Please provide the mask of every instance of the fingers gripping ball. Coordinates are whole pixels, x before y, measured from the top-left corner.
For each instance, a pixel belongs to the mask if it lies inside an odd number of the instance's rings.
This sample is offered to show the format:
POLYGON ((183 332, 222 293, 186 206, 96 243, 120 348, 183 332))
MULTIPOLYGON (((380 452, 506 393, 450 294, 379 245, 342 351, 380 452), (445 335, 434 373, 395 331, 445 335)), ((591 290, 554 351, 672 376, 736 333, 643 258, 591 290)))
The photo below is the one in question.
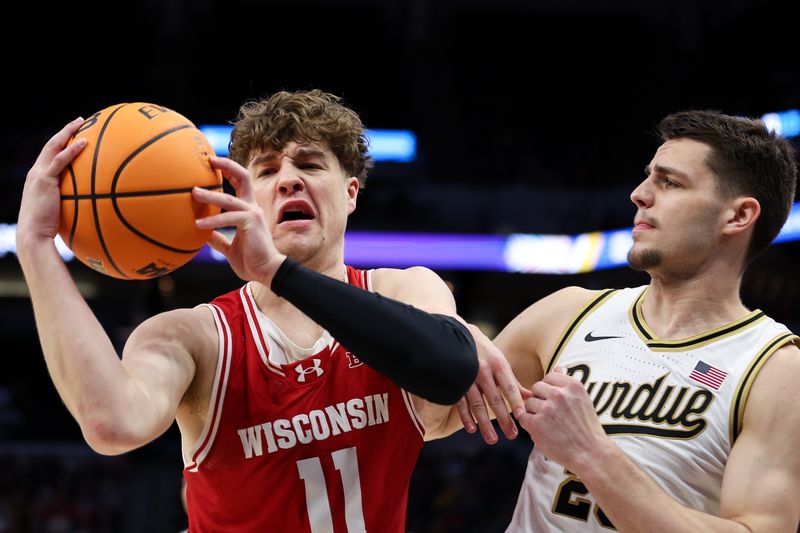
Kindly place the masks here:
POLYGON ((219 213, 219 208, 195 202, 190 194, 193 186, 222 190, 222 175, 210 166, 209 157, 215 155, 205 136, 185 117, 162 106, 139 102, 111 106, 90 116, 68 143, 84 137, 89 143, 61 175, 61 218, 59 234, 80 261, 103 274, 122 279, 145 279, 157 277, 177 269, 196 255, 209 238, 211 231, 196 228, 195 219, 219 213))

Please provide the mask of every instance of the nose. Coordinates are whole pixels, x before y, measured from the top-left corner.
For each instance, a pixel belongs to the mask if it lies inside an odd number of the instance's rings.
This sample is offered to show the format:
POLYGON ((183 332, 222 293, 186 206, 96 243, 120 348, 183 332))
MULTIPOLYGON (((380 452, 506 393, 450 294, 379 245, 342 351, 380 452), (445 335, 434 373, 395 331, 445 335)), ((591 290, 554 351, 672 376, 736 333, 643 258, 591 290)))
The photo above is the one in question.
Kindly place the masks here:
POLYGON ((280 194, 291 195, 298 192, 302 192, 305 188, 305 185, 303 181, 294 170, 291 165, 284 165, 279 174, 276 185, 280 194))
POLYGON ((654 196, 652 191, 649 186, 649 178, 643 181, 633 190, 630 196, 631 201, 639 208, 647 208, 653 205, 654 196))

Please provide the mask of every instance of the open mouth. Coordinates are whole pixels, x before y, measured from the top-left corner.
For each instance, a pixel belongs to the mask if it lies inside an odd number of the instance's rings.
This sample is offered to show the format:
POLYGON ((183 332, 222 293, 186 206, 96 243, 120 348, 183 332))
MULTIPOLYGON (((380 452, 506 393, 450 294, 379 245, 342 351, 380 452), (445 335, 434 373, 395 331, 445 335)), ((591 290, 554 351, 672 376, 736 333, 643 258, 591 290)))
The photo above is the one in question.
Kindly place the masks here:
POLYGON ((291 210, 283 213, 279 222, 293 221, 298 220, 310 220, 314 218, 313 215, 304 212, 299 210, 291 210))
POLYGON ((314 213, 310 205, 305 202, 291 202, 284 206, 281 211, 278 219, 278 223, 305 220, 313 220, 315 217, 314 213))

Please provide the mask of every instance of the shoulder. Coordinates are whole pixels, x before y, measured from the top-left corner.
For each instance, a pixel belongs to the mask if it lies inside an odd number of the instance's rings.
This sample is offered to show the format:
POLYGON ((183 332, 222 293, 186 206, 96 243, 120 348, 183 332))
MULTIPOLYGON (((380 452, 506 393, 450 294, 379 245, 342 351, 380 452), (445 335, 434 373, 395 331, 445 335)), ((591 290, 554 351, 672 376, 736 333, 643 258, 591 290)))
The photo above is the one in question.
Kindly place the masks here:
POLYGON ((210 308, 206 305, 201 305, 191 308, 182 308, 166 311, 153 316, 145 320, 137 329, 141 328, 158 329, 179 327, 179 331, 185 328, 191 329, 207 327, 211 323, 213 323, 213 316, 210 308))
POLYGON ((519 376, 524 376, 527 384, 541 378, 545 359, 553 350, 564 330, 583 308, 606 292, 571 286, 559 290, 533 303, 509 323, 494 339, 495 344, 504 352, 511 363, 515 373, 519 376))
POLYGON ((379 286, 392 287, 412 283, 416 283, 420 282, 427 283, 443 283, 442 279, 435 272, 428 268, 420 266, 415 266, 406 269, 384 268, 379 268, 372 271, 372 280, 375 287, 379 286))
POLYGON ((782 396, 789 390, 798 390, 793 395, 800 396, 800 390, 796 385, 800 379, 800 350, 798 346, 799 340, 788 342, 775 351, 764 364, 758 374, 752 387, 751 394, 755 393, 762 389, 771 391, 780 388, 787 389, 777 396, 782 396))
POLYGON ((406 269, 380 268, 372 271, 372 286, 374 291, 390 297, 397 297, 410 291, 420 292, 429 291, 441 291, 450 292, 449 288, 438 274, 426 267, 415 266, 406 269))
POLYGON ((586 305, 595 300, 607 292, 607 290, 592 290, 577 286, 570 286, 559 290, 544 298, 536 303, 555 311, 559 311, 563 313, 571 313, 570 317, 575 314, 586 305))
POLYGON ((217 342, 217 330, 214 317, 211 310, 208 306, 199 306, 194 308, 181 308, 160 313, 149 318, 136 327, 128 341, 129 345, 141 346, 151 344, 168 344, 182 347, 191 354, 199 354, 207 352, 209 348, 215 349, 217 342))
POLYGON ((750 390, 747 398, 744 415, 743 430, 754 424, 758 426, 773 427, 773 421, 785 426, 790 420, 794 421, 795 428, 800 429, 800 412, 795 408, 800 401, 800 388, 796 387, 800 379, 800 349, 796 341, 787 343, 773 353, 760 369, 750 390))
POLYGON ((399 269, 383 268, 374 270, 372 276, 372 287, 373 291, 382 295, 416 307, 429 312, 452 315, 456 313, 454 297, 451 290, 438 274, 425 267, 413 267, 405 269, 399 269))

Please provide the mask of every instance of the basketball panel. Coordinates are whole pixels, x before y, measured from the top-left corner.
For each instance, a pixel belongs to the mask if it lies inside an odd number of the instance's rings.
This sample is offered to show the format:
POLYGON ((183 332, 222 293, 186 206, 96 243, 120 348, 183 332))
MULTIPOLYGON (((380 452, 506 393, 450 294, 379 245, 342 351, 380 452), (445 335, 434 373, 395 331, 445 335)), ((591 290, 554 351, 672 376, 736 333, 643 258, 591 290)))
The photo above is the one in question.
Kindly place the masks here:
MULTIPOLYGON (((120 277, 114 268, 99 239, 91 200, 85 199, 78 201, 78 215, 71 250, 82 263, 99 272, 116 277, 120 277)), ((69 229, 64 232, 59 231, 62 238, 69 246, 69 229)), ((64 208, 64 202, 62 202, 62 211, 64 208)))
POLYGON ((132 158, 128 159, 119 172, 112 189, 115 194, 134 192, 162 190, 189 190, 194 186, 209 187, 222 186, 222 173, 213 169, 209 162, 209 157, 215 154, 204 135, 195 128, 187 128, 167 133, 146 146, 132 158))
POLYGON ((79 194, 84 195, 91 193, 91 179, 93 164, 95 160, 98 145, 97 140, 103 126, 108 120, 110 116, 119 112, 127 104, 117 104, 97 112, 88 117, 84 123, 68 142, 68 146, 82 138, 87 140, 87 144, 61 176, 61 195, 79 194), (73 177, 77 184, 77 191, 72 188, 73 177))
POLYGON ((201 248, 209 238, 212 230, 201 230, 196 227, 195 219, 219 213, 219 208, 195 202, 190 192, 181 193, 125 197, 116 197, 117 216, 135 232, 141 233, 145 237, 157 242, 166 248, 176 248, 182 250, 195 250, 201 248))
MULTIPOLYGON (((111 192, 111 184, 118 169, 143 146, 164 132, 174 128, 182 128, 195 129, 191 121, 178 113, 158 105, 141 102, 135 102, 111 106, 91 115, 67 144, 83 137, 88 141, 87 145, 73 162, 73 168, 79 184, 77 194, 107 194, 111 192)), ((62 186, 66 178, 66 174, 62 174, 62 186)))
POLYGON ((184 253, 169 250, 150 236, 144 236, 131 230, 118 216, 111 199, 102 199, 97 202, 99 220, 106 249, 111 262, 120 270, 110 269, 109 275, 134 279, 147 279, 168 273, 189 261, 198 252, 194 250, 201 248, 202 244, 198 245, 195 249, 184 253))
POLYGON ((133 248, 124 248, 115 253, 115 260, 126 276, 130 279, 150 279, 167 274, 182 266, 193 258, 197 253, 184 254, 172 252, 143 241, 138 246, 138 250, 133 248))

